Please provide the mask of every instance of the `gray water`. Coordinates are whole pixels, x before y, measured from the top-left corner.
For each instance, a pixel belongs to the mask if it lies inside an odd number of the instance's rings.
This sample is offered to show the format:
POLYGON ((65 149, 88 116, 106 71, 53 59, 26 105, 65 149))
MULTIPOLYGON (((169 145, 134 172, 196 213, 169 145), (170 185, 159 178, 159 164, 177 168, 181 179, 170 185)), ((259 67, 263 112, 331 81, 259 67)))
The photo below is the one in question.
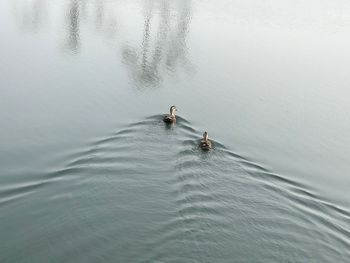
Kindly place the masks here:
POLYGON ((183 0, 174 1, 158 0, 133 1, 111 0, 2 0, 0 7, 0 262, 350 262, 350 179, 349 174, 350 152, 350 74, 350 2, 343 0, 295 1, 183 0), (205 153, 198 149, 198 142, 205 129, 214 143, 214 149, 205 153), (178 122, 174 125, 164 125, 162 117, 174 103, 178 109, 178 122))

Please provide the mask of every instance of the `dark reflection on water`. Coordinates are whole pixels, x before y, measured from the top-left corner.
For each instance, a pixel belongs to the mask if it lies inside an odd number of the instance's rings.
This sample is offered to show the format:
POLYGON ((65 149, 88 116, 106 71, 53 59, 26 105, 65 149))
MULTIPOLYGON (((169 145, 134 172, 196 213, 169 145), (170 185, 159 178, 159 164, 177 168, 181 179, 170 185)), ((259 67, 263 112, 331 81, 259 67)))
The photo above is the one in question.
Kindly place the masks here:
POLYGON ((246 262, 281 262, 287 258, 321 262, 345 262, 350 256, 349 228, 350 213, 320 198, 304 185, 274 173, 226 148, 221 143, 214 141, 215 147, 212 151, 203 152, 197 147, 201 133, 193 129, 192 124, 179 116, 177 125, 167 126, 162 121, 162 116, 152 116, 142 121, 130 124, 126 128, 93 142, 88 147, 66 156, 66 166, 54 171, 32 175, 23 182, 2 186, 0 190, 0 205, 3 215, 11 216, 21 211, 21 217, 15 218, 17 229, 11 228, 13 221, 3 221, 1 226, 2 238, 9 241, 2 245, 1 262, 22 262, 29 254, 33 262, 44 262, 50 257, 56 262, 93 262, 97 261, 146 262, 164 261, 185 262, 230 262, 234 259, 246 262), (22 247, 19 254, 11 247, 22 247), (31 210, 23 209, 30 204, 31 210), (25 222, 31 222, 30 229, 25 222))
POLYGON ((165 69, 172 72, 176 69, 178 63, 182 63, 184 68, 188 62, 186 55, 186 40, 191 17, 191 1, 181 1, 177 2, 163 1, 147 1, 144 14, 144 26, 142 44, 135 43, 134 46, 124 46, 123 51, 123 57, 130 70, 133 77, 138 83, 138 88, 157 87, 161 79, 161 71, 165 69), (157 13, 160 13, 159 17, 155 17, 157 13), (156 38, 152 41, 152 37, 156 38), (138 47, 140 45, 140 51, 138 47))
POLYGON ((66 43, 66 47, 73 51, 74 52, 78 51, 78 50, 80 46, 80 42, 79 31, 80 20, 79 15, 80 17, 80 10, 79 12, 80 6, 80 2, 77 0, 72 0, 70 3, 69 9, 67 17, 67 23, 68 23, 67 27, 68 31, 68 35, 66 43))
MULTIPOLYGON (((67 24, 63 27, 66 31, 66 36, 64 42, 64 50, 71 51, 73 55, 78 52, 83 44, 81 35, 83 26, 92 20, 98 32, 107 32, 106 37, 113 38, 119 44, 124 61, 139 89, 143 89, 158 86, 162 79, 162 74, 175 72, 178 67, 184 68, 188 74, 193 70, 193 66, 187 56, 187 48, 186 44, 192 15, 191 0, 188 1, 184 0, 174 2, 162 0, 153 0, 145 1, 142 12, 144 17, 143 20, 143 36, 141 42, 135 42, 131 43, 123 41, 123 35, 116 38, 117 32, 116 26, 118 18, 113 11, 118 11, 123 12, 123 7, 113 2, 101 0, 95 1, 70 0, 65 3, 64 22, 67 24), (105 10, 109 8, 109 13, 105 10)), ((47 7, 51 4, 44 0, 36 0, 22 5, 26 8, 18 19, 23 19, 23 25, 29 24, 38 29, 45 24, 43 18, 48 12, 47 7)), ((126 24, 124 29, 128 30, 128 25, 126 24)))

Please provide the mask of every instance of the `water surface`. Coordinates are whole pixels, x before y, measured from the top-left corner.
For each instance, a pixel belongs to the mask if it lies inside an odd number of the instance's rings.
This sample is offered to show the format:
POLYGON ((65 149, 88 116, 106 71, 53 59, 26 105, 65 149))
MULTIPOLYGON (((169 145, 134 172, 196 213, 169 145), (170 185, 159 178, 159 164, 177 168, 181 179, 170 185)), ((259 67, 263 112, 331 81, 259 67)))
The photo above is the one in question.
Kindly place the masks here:
POLYGON ((350 66, 350 4, 346 1, 214 1, 150 1, 9 0, 0 2, 0 121, 0 262, 9 262, 127 262, 347 262, 350 249, 350 180, 348 176, 350 156, 349 77, 347 70, 350 66), (180 117, 176 125, 166 127, 160 118, 173 103, 177 106, 180 117), (197 148, 198 140, 205 129, 216 145, 212 152, 204 153, 197 148))

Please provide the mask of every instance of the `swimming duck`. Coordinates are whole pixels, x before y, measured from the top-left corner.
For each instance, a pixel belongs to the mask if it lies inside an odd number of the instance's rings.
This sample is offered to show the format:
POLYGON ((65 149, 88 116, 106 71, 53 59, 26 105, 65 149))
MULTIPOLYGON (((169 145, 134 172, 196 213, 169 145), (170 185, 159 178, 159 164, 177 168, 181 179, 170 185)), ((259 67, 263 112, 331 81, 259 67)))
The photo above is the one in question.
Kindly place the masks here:
POLYGON ((210 140, 208 140, 208 133, 205 131, 203 135, 203 139, 199 142, 201 143, 199 144, 202 150, 208 150, 212 148, 212 144, 210 140))
POLYGON ((176 106, 171 106, 170 109, 170 114, 165 115, 163 119, 164 122, 169 123, 175 123, 176 121, 175 111, 177 111, 176 106))

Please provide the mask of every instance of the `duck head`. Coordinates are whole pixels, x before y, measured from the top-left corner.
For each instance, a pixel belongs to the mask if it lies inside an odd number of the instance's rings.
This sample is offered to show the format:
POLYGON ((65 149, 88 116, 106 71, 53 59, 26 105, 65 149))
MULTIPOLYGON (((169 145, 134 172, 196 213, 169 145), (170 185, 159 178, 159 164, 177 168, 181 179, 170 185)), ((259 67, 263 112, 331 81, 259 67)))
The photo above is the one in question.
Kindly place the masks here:
POLYGON ((175 111, 177 111, 176 105, 175 107, 174 105, 170 107, 170 115, 175 116, 175 111))

